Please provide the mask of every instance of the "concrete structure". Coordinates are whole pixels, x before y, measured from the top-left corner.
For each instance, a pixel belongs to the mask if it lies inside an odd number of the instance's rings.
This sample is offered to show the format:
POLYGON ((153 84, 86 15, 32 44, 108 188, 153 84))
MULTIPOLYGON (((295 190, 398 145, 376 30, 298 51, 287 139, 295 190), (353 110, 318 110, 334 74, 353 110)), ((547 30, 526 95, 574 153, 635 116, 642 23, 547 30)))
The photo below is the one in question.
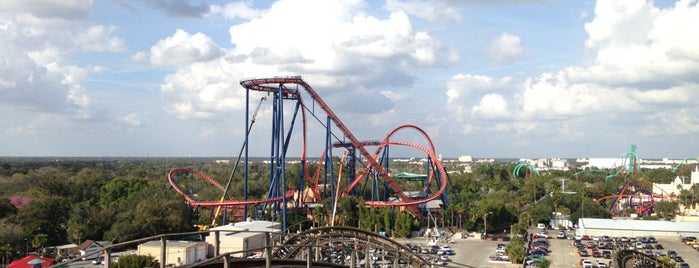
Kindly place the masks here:
POLYGON ((681 190, 691 190, 692 185, 699 184, 699 167, 696 167, 694 171, 691 172, 690 178, 684 178, 677 176, 674 181, 668 184, 654 184, 653 193, 657 195, 668 194, 674 194, 674 196, 679 196, 681 190))
POLYGON ((206 255, 207 245, 205 242, 187 241, 180 241, 168 240, 165 242, 166 250, 166 258, 164 262, 161 259, 162 249, 161 240, 154 240, 156 241, 151 241, 138 245, 137 253, 138 255, 151 256, 158 261, 167 265, 173 265, 175 266, 192 264, 193 263, 204 260, 208 257, 206 255))
POLYGON ((86 240, 78 246, 79 254, 80 252, 80 257, 84 260, 89 260, 98 258, 100 254, 99 252, 103 250, 106 247, 113 244, 109 241, 100 241, 86 240))
POLYGON ((215 232, 218 231, 220 244, 218 254, 240 251, 245 251, 245 253, 230 254, 235 257, 244 257, 254 255, 256 251, 261 251, 266 246, 265 241, 265 237, 266 233, 272 233, 271 240, 278 240, 281 233, 281 224, 276 222, 262 221, 245 221, 216 227, 208 229, 212 232, 205 239, 208 245, 208 256, 212 256, 216 255, 215 249, 216 239, 215 232))
POLYGON ((619 237, 623 236, 630 237, 648 236, 665 237, 670 237, 699 236, 699 222, 684 222, 662 221, 624 219, 608 219, 582 218, 578 220, 578 229, 575 230, 577 234, 596 236, 608 235, 614 237, 619 237))
POLYGON ((57 255, 57 256, 64 257, 72 256, 73 255, 79 254, 78 245, 74 244, 66 244, 64 245, 57 246, 55 247, 57 255))

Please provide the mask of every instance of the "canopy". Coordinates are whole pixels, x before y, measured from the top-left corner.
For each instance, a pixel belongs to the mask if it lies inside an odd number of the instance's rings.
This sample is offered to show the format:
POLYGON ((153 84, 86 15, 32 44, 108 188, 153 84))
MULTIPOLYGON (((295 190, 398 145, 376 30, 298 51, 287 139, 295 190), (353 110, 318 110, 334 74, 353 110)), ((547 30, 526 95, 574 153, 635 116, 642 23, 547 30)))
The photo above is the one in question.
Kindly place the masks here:
POLYGON ((31 268, 35 265, 39 266, 43 268, 46 268, 50 266, 54 263, 54 259, 41 257, 34 255, 30 255, 23 258, 16 260, 9 264, 6 268, 31 268))

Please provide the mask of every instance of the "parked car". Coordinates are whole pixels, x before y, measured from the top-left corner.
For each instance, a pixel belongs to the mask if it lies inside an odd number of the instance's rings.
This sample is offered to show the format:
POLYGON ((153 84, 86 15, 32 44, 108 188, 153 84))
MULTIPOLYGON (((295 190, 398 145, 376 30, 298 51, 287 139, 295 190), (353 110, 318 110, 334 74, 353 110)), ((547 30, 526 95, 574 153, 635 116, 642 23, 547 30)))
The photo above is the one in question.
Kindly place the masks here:
POLYGON ((600 260, 598 260, 597 263, 597 267, 600 268, 606 268, 608 267, 607 263, 604 262, 600 260))
POLYGON ((603 250, 605 251, 602 251, 602 255, 604 259, 611 259, 612 256, 611 251, 607 250, 603 250))
POLYGON ((557 233, 557 239, 566 239, 566 233, 562 231, 561 231, 557 233))
POLYGON ((99 257, 99 258, 92 260, 92 264, 97 264, 95 265, 103 264, 104 261, 102 257, 99 257))

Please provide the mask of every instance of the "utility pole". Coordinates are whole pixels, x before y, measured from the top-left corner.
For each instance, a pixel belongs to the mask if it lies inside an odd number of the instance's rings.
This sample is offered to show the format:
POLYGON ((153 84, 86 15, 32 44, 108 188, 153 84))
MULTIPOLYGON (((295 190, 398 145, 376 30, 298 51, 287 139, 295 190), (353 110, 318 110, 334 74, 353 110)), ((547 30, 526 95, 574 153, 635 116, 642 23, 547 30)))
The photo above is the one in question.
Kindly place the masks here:
POLYGON ((485 213, 483 217, 484 223, 484 230, 483 235, 484 233, 484 239, 487 238, 487 216, 490 214, 492 214, 492 212, 488 212, 486 213, 485 213))

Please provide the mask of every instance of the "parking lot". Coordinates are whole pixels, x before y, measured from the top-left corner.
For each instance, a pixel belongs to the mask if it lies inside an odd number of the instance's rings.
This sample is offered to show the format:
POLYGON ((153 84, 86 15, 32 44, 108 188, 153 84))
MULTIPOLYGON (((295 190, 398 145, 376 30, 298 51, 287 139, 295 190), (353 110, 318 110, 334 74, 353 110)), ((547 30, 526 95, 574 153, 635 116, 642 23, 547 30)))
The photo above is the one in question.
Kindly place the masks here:
MULTIPOLYGON (((609 264, 609 259, 591 257, 583 257, 579 256, 578 250, 573 244, 573 240, 550 238, 551 251, 547 257, 547 259, 551 260, 551 268, 574 267, 580 267, 579 263, 581 259, 588 259, 595 263, 599 260, 609 264)), ((667 254, 668 250, 673 250, 684 259, 684 262, 692 264, 699 264, 699 252, 686 245, 677 237, 654 237, 657 239, 657 243, 653 243, 662 245, 662 249, 653 249, 651 250, 654 254, 661 253, 667 254)))
MULTIPOLYGON (((490 261, 488 257, 495 254, 495 250, 498 244, 506 243, 507 242, 487 241, 476 239, 466 239, 464 240, 456 240, 449 246, 454 249, 456 254, 448 257, 452 260, 445 267, 497 268, 495 267, 509 268, 522 267, 522 264, 514 264, 490 261)), ((553 237, 549 239, 550 247, 550 251, 546 258, 551 261, 550 267, 555 268, 560 268, 581 267, 580 262, 581 259, 590 259, 594 265, 598 260, 607 264, 611 261, 602 257, 583 257, 579 256, 578 250, 573 244, 573 240, 561 239, 556 239, 556 232, 550 231, 553 237)), ((678 237, 654 237, 658 240, 656 244, 662 244, 663 249, 653 249, 653 254, 662 253, 667 254, 668 250, 673 250, 684 259, 684 262, 691 264, 699 264, 699 252, 689 246, 684 244, 678 237)), ((401 240, 399 242, 415 244, 426 244, 425 238, 413 238, 401 240)), ((539 231, 534 229, 530 231, 539 231)))

